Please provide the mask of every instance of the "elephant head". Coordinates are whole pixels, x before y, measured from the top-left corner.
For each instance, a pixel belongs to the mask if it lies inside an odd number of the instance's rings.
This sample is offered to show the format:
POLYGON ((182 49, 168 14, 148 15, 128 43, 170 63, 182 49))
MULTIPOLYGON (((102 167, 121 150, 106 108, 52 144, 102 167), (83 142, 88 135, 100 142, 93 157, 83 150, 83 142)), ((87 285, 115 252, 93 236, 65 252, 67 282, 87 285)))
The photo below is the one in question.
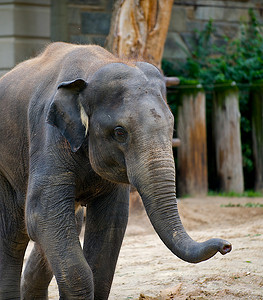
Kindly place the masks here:
POLYGON ((173 253, 185 261, 195 263, 209 259, 218 252, 225 254, 231 251, 231 243, 220 239, 211 239, 202 243, 198 243, 192 240, 186 232, 181 222, 177 208, 175 181, 175 169, 172 151, 172 139, 174 124, 174 118, 165 101, 166 91, 164 78, 157 68, 147 63, 110 63, 100 68, 88 79, 78 78, 72 81, 61 82, 50 108, 48 118, 49 123, 58 127, 71 146, 72 151, 76 152, 87 138, 89 143, 89 159, 93 170, 103 178, 116 183, 125 184, 134 184, 142 198, 147 213, 154 228, 162 240, 173 253))

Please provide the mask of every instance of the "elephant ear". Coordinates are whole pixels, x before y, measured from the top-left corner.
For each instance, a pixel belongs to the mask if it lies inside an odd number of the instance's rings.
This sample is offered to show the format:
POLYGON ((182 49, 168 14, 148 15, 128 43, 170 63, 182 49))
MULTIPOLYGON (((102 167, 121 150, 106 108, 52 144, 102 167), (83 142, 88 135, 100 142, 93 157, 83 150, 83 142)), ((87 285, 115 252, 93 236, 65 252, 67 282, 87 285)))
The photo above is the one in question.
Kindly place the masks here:
POLYGON ((47 122, 53 126, 57 127, 63 136, 66 138, 70 145, 73 152, 76 152, 81 146, 84 140, 87 133, 88 127, 88 117, 83 107, 80 102, 79 97, 80 93, 86 88, 87 84, 85 80, 81 79, 77 79, 72 81, 63 82, 59 84, 58 88, 49 108, 47 118, 47 122))
POLYGON ((150 63, 141 61, 137 61, 139 62, 136 62, 136 66, 140 69, 147 74, 149 73, 150 74, 158 74, 158 76, 162 75, 162 73, 160 69, 156 66, 150 63))

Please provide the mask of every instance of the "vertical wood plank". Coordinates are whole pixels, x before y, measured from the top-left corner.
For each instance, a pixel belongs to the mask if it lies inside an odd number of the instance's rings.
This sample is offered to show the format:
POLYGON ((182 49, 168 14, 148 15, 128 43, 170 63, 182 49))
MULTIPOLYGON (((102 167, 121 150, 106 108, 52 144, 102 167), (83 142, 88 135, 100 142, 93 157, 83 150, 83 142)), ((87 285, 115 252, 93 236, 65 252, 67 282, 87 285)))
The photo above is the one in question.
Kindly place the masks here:
POLYGON ((219 182, 219 187, 222 192, 233 192, 242 193, 244 190, 244 185, 242 161, 241 139, 240 132, 240 122, 239 99, 239 93, 237 87, 229 85, 230 86, 224 87, 216 88, 214 93, 213 104, 213 124, 214 140, 216 155, 216 162, 217 174, 219 182))
POLYGON ((207 167, 207 153, 206 130, 205 99, 205 92, 201 89, 193 89, 180 92, 180 103, 178 108, 177 125, 178 136, 181 142, 180 146, 178 149, 178 187, 181 195, 189 195, 193 196, 206 195, 208 190, 207 167))

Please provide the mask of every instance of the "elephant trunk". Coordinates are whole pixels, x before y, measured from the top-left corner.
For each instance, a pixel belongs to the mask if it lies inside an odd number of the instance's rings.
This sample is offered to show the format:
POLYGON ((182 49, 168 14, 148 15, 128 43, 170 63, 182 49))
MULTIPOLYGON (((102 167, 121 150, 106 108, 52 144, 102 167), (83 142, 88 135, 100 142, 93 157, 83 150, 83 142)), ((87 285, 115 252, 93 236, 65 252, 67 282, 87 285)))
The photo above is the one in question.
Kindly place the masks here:
POLYGON ((223 255, 231 251, 232 245, 228 242, 221 239, 213 239, 200 243, 194 241, 186 232, 181 222, 177 207, 177 204, 175 188, 175 172, 173 156, 171 154, 163 156, 166 159, 160 158, 151 159, 145 164, 138 164, 135 170, 128 172, 128 174, 130 181, 137 189, 142 198, 148 216, 156 232, 167 247, 178 257, 187 262, 196 263, 206 260, 215 255, 218 251, 223 255))

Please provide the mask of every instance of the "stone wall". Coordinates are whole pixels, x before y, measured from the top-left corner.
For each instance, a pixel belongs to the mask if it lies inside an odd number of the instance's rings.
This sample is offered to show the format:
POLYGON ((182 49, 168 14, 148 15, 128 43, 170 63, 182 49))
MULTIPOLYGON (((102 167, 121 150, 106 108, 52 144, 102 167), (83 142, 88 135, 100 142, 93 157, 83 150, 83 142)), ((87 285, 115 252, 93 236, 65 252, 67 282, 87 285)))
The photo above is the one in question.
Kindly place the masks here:
POLYGON ((49 16, 50 4, 50 0, 0 0, 0 76, 2 75, 21 61, 36 55, 50 39, 50 20, 49 16))
POLYGON ((170 61, 176 61, 185 59, 190 51, 191 51, 194 40, 194 34, 196 30, 201 31, 207 22, 212 18, 215 29, 215 32, 213 36, 213 41, 215 44, 219 44, 223 42, 225 36, 232 38, 239 36, 240 22, 242 21, 246 22, 249 18, 249 8, 253 8, 259 20, 263 23, 263 0, 236 0, 228 1, 206 0, 178 0, 174 2, 171 20, 164 51, 164 58, 170 61))
MULTIPOLYGON (((0 76, 19 62, 33 56, 51 40, 55 41, 57 40, 68 41, 74 43, 80 43, 97 44, 103 46, 109 30, 114 0, 0 0, 0 76)), ((213 18, 216 31, 213 38, 215 43, 220 43, 225 35, 232 38, 239 34, 239 25, 241 20, 245 21, 248 20, 248 9, 253 8, 261 21, 263 22, 263 4, 262 0, 234 0, 230 1, 210 0, 175 0, 174 3, 170 25, 164 52, 164 58, 171 61, 177 61, 186 58, 191 48, 193 41, 193 37, 195 30, 202 30, 209 19, 213 18)))
MULTIPOLYGON (((172 13, 171 20, 164 51, 164 58, 171 61, 177 61, 186 58, 193 45, 193 38, 195 30, 202 30, 209 19, 213 19, 216 31, 213 37, 214 43, 221 44, 225 35, 231 38, 235 37, 239 34, 240 22, 248 20, 248 12, 249 8, 253 8, 259 19, 263 22, 263 4, 262 0, 234 0, 230 1, 210 0, 175 0, 172 13)), ((68 41, 76 43, 93 43, 103 46, 109 29, 114 0, 68 0, 68 41)))
POLYGON ((114 0, 69 0, 68 3, 68 41, 73 43, 90 44, 95 44, 103 46, 106 38, 109 32, 111 17, 112 10, 113 8, 114 0))

